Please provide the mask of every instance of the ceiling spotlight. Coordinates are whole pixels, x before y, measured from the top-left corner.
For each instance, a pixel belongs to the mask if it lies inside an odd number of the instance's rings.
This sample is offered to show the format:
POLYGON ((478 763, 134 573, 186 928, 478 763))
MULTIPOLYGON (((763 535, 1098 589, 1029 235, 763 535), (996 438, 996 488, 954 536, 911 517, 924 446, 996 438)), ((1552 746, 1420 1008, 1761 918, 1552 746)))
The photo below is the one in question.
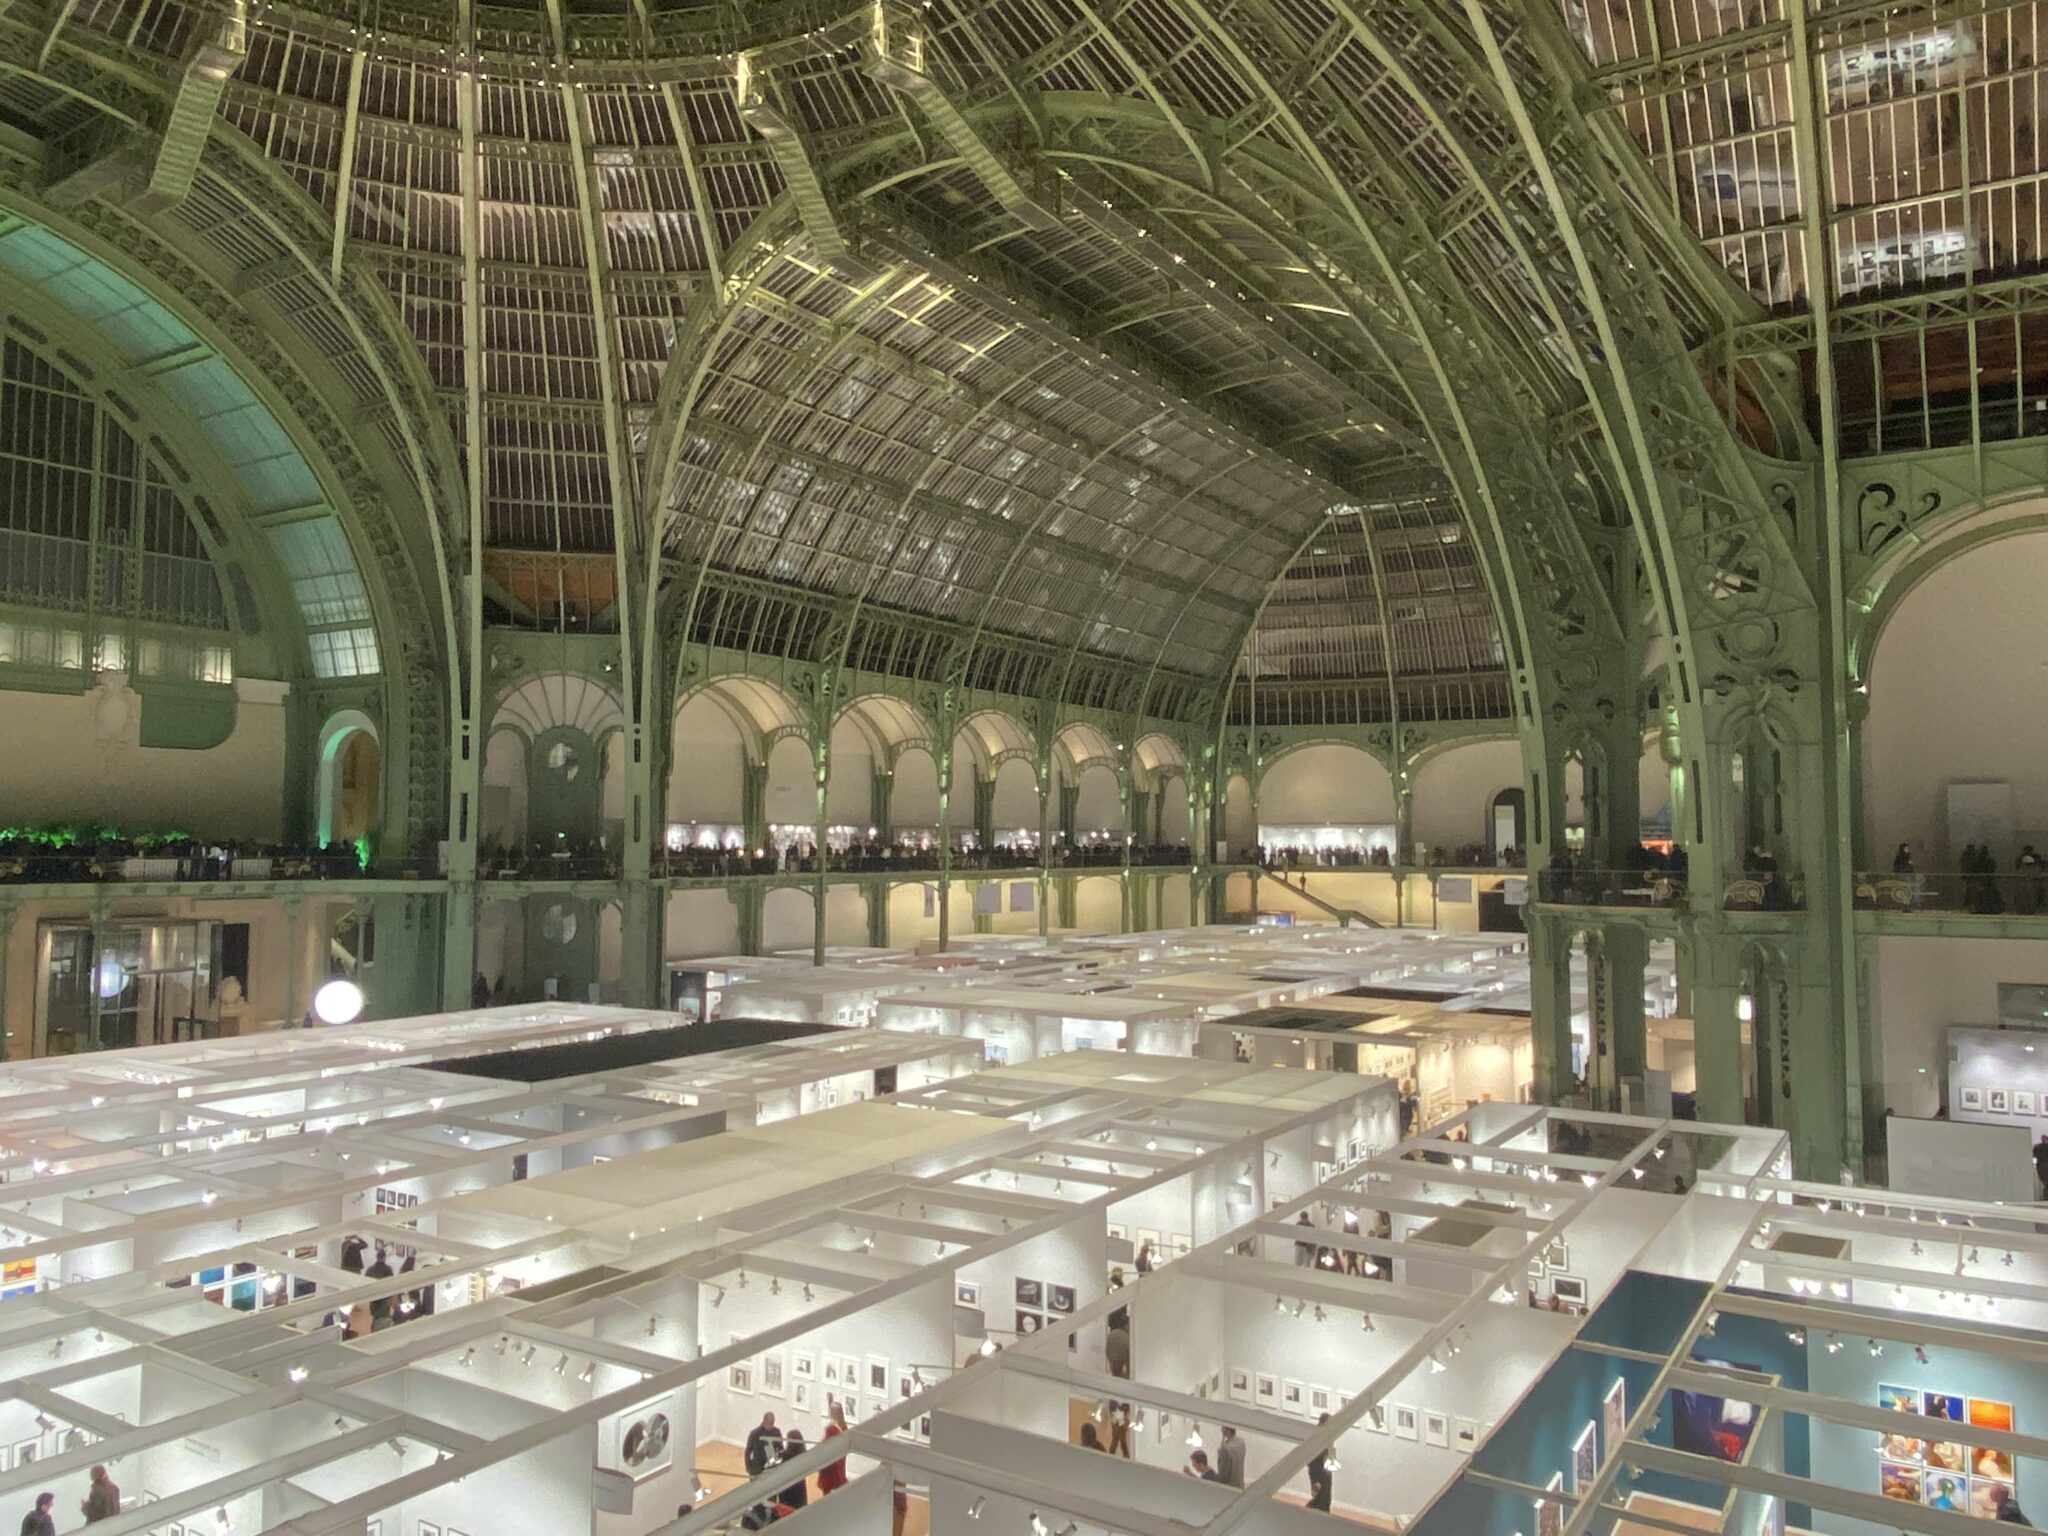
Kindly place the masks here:
POLYGON ((521 1365, 530 1367, 537 1353, 537 1345, 529 1344, 521 1355, 521 1365))
POLYGON ((343 1417, 337 1416, 332 1419, 333 1428, 344 1431, 348 1428, 348 1421, 343 1417))
POLYGON ((1803 1346, 1806 1341, 1806 1333, 1804 1329, 1796 1327, 1788 1330, 1787 1336, 1789 1342, 1796 1346, 1803 1346))
POLYGON ((569 1363, 569 1355, 562 1353, 553 1368, 553 1373, 560 1376, 565 1374, 569 1363))
POLYGON ((501 1335, 496 1344, 496 1353, 501 1356, 506 1355, 510 1342, 509 1335, 501 1335))
POLYGON ((981 1518, 986 1502, 985 1496, 977 1495, 968 1508, 967 1513, 968 1518, 977 1520, 981 1518))
POLYGON ((387 1441, 387 1446, 402 1460, 407 1452, 407 1446, 402 1437, 393 1437, 387 1441))
POLYGON ((1916 1344, 1914 1348, 1914 1354, 1917 1364, 1926 1365, 1930 1362, 1924 1345, 1916 1344))
POLYGON ((699 1476, 693 1472, 690 1479, 693 1503, 702 1503, 709 1498, 710 1492, 699 1476))
POLYGON ((645 1332, 646 1337, 652 1338, 656 1335, 659 1325, 659 1318, 650 1315, 645 1332))
POLYGON ((803 1286, 802 1295, 802 1299, 807 1303, 812 1302, 814 1298, 812 1287, 807 1283, 803 1286))
POLYGON ((780 1296, 781 1292, 779 1277, 771 1277, 770 1292, 771 1296, 780 1296))
POLYGON ((1327 1321, 1325 1310, 1319 1302, 1313 1309, 1313 1320, 1320 1323, 1327 1321))
POLYGON ((475 1353, 475 1346, 468 1346, 456 1362, 460 1368, 471 1368, 475 1353))
POLYGON ((580 1383, 588 1384, 594 1377, 594 1361, 587 1362, 577 1378, 580 1383))
POLYGON ((725 1290, 721 1287, 714 1287, 714 1294, 712 1304, 714 1308, 721 1307, 726 1295, 725 1290))
POLYGON ((1873 1338, 1869 1338, 1867 1342, 1869 1353, 1874 1359, 1882 1356, 1882 1346, 1873 1338))
POLYGON ((35 1415, 34 1422, 39 1431, 46 1433, 56 1429, 56 1421, 47 1414, 39 1412, 35 1415))
POLYGON ((1371 1333, 1377 1331, 1370 1313, 1365 1313, 1361 1315, 1362 1332, 1371 1333))
POLYGON ((745 1269, 741 1268, 738 1273, 737 1282, 738 1289, 747 1289, 749 1284, 748 1276, 745 1269))
POLYGON ((309 1369, 302 1365, 294 1365, 288 1368, 288 1379, 295 1384, 304 1382, 309 1376, 309 1369))
POLYGON ((1827 1352, 1831 1354, 1838 1353, 1843 1345, 1836 1334, 1830 1333, 1826 1345, 1827 1352))

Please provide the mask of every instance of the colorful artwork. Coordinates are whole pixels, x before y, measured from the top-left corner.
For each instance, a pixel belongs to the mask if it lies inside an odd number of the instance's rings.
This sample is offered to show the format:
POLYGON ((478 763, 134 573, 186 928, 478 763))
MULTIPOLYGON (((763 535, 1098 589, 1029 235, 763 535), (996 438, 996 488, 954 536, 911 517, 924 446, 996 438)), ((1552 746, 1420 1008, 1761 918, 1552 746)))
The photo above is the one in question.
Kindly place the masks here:
POLYGON ((1617 1378, 1603 1398, 1602 1411, 1603 1442, 1608 1455, 1614 1455, 1624 1440, 1627 1420, 1625 1380, 1617 1378))
POLYGON ((2000 1481, 2012 1481, 2015 1475, 2013 1458, 2010 1453, 1985 1447, 1976 1447, 1971 1452, 1971 1461, 1968 1469, 1972 1476, 2000 1481))
POLYGON ((1939 1441, 1926 1443, 1924 1458, 1925 1464, 1932 1469, 1966 1473, 1968 1469, 1969 1452, 1960 1442, 1939 1441))
POLYGON ((1964 1399, 1960 1396, 1929 1391, 1923 1394, 1923 1413, 1928 1417, 1959 1423, 1964 1422, 1965 1414, 1964 1399))
POLYGON ((1923 1502, 1923 1470, 1917 1466, 1891 1462, 1880 1462, 1880 1492, 1884 1497, 1917 1504, 1923 1502))
POLYGON ((1918 1389, 1910 1386, 1880 1384, 1877 1390, 1879 1407, 1892 1411, 1908 1413, 1920 1413, 1920 1394, 1918 1389))
POLYGON ((1974 1398, 1967 1399, 1967 1422, 1974 1427, 2010 1433, 2014 1428, 2013 1409, 2011 1403, 1974 1398))
POLYGON ((1980 1519, 1997 1519, 2002 1493, 2007 1499, 2013 1496, 2013 1484, 1986 1478, 1972 1479, 1970 1491, 1970 1513, 1980 1519))
POLYGON ((1969 1501, 1966 1479, 1960 1475, 1939 1471, 1927 1471, 1925 1475, 1925 1495, 1923 1501, 1929 1508, 1965 1514, 1969 1501))
MULTIPOLYGON (((1674 1391, 1673 1445, 1678 1450, 1732 1462, 1742 1461, 1755 1426, 1755 1409, 1752 1403, 1699 1392, 1674 1391)), ((1699 1363, 1727 1370, 1763 1374, 1753 1365, 1703 1359, 1699 1363)))

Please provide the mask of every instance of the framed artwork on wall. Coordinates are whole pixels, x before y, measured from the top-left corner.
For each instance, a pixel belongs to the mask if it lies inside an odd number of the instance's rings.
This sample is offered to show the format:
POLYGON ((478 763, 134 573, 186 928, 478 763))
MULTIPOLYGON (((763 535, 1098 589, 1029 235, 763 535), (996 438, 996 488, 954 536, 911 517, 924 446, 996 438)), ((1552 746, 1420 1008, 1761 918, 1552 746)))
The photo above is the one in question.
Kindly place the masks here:
POLYGON ((2010 1096, 2006 1089, 1992 1089, 1987 1092, 1986 1107, 1988 1112, 1998 1114, 2008 1113, 2010 1109, 2010 1096))
POLYGON ((785 1377, 786 1365, 784 1355, 779 1351, 770 1351, 760 1357, 759 1389, 763 1394, 778 1397, 785 1396, 785 1377))
POLYGON ((1966 1087, 1959 1090, 1959 1100, 1960 1108, 1965 1111, 1981 1111, 1983 1107, 1983 1091, 1979 1088, 1966 1087))
POLYGON ((956 1281, 956 1304, 969 1307, 980 1307, 980 1288, 978 1282, 968 1281, 956 1281))
POLYGON ((672 1392, 644 1402, 605 1419, 599 1426, 598 1463, 599 1469, 623 1472, 637 1483, 666 1471, 674 1460, 673 1431, 675 1404, 672 1392))
POLYGON ((1385 1404, 1374 1404, 1367 1411, 1364 1422, 1366 1426, 1371 1432, 1383 1434, 1388 1433, 1387 1418, 1387 1410, 1385 1404))
POLYGON ((823 1380, 825 1385, 829 1387, 836 1387, 842 1385, 842 1380, 837 1357, 825 1355, 823 1365, 823 1380))
POLYGON ((1305 1388, 1301 1382, 1286 1379, 1282 1386, 1281 1407, 1284 1412, 1299 1415, 1305 1411, 1305 1388))
POLYGON ((1547 1267, 1554 1270, 1568 1269, 1568 1246, 1564 1238, 1560 1236, 1552 1239, 1544 1254, 1544 1261, 1547 1267))
POLYGON ((1075 1293, 1073 1287, 1059 1284, 1051 1284, 1048 1289, 1048 1306, 1051 1312, 1059 1314, 1071 1314, 1075 1309, 1075 1293))
POLYGON ((885 1401, 877 1399, 868 1399, 866 1406, 865 1417, 869 1419, 877 1418, 888 1412, 889 1406, 885 1401))
POLYGON ((418 1536, 442 1536, 440 1527, 422 1519, 418 1525, 418 1536))
POLYGON ((1038 1310, 1044 1305, 1043 1285, 1039 1280, 1019 1277, 1014 1281, 1014 1299, 1017 1306, 1038 1310))
POLYGON ((1916 1464, 1880 1460, 1880 1494, 1885 1497, 1916 1504, 1924 1501, 1923 1469, 1916 1464))
POLYGON ((1044 1320, 1040 1314, 1020 1309, 1015 1312, 1015 1333, 1021 1337, 1038 1332, 1044 1320))
MULTIPOLYGON (((1554 1498, 1547 1498, 1537 1502, 1536 1519, 1537 1536, 1562 1536, 1564 1509, 1561 1500, 1554 1498)), ((1562 1493, 1563 1475, 1553 1473, 1546 1486, 1546 1493, 1562 1493)))
POLYGON ((1576 1493, 1591 1486, 1597 1476, 1600 1456, 1597 1425, 1588 1420, 1573 1442, 1570 1474, 1567 1479, 1567 1490, 1576 1493))
POLYGON ((2012 1096, 2013 1112, 2017 1115, 2032 1116, 2035 1112, 2035 1094, 2028 1090, 2014 1090, 2012 1096))
POLYGON ((1453 1421, 1453 1446, 1458 1450, 1469 1454, 1477 1448, 1479 1434, 1479 1426, 1475 1420, 1460 1417, 1453 1421))
POLYGON ((1249 1372, 1241 1368, 1232 1367, 1229 1373, 1229 1395, 1233 1401, 1248 1403, 1252 1401, 1251 1380, 1249 1372))
POLYGON ((1423 1443, 1436 1447, 1443 1448, 1448 1446, 1449 1436, 1448 1416, 1439 1411, 1429 1410, 1423 1414, 1423 1443))
POLYGON ((1617 1378, 1602 1399, 1603 1444, 1608 1455, 1614 1455, 1624 1439, 1627 1419, 1625 1379, 1617 1378))
POLYGON ((17 1442, 14 1447, 13 1460, 16 1470, 23 1468, 40 1458, 40 1437, 33 1437, 17 1442))
POLYGON ((792 1351, 790 1357, 790 1373, 793 1379, 808 1381, 815 1378, 817 1367, 816 1355, 805 1351, 792 1351))
POLYGON ((889 1391, 890 1377, 890 1363, 885 1357, 869 1357, 868 1364, 867 1389, 870 1393, 885 1397, 889 1391))
POLYGON ((861 1363, 857 1358, 849 1356, 840 1356, 841 1384, 850 1391, 858 1391, 861 1379, 861 1363))
POLYGON ((794 1411, 807 1412, 811 1410, 813 1382, 807 1379, 799 1378, 792 1381, 790 1398, 794 1411))
POLYGON ((735 1362, 729 1366, 728 1381, 729 1390, 737 1394, 746 1395, 754 1395, 754 1367, 751 1361, 735 1362))
POLYGON ((372 1517, 366 1523, 365 1536, 382 1536, 381 1517, 372 1517))
POLYGON ((1393 1437, 1409 1441, 1419 1440, 1419 1418, 1417 1409, 1410 1405, 1390 1404, 1393 1437))
POLYGON ((1260 1372, 1255 1378, 1254 1391, 1254 1400, 1257 1405, 1269 1407, 1276 1406, 1278 1399, 1278 1385, 1276 1376, 1260 1372))
POLYGON ((1320 1414, 1331 1410, 1331 1394, 1329 1388, 1311 1384, 1308 1389, 1308 1411, 1313 1414, 1320 1414))

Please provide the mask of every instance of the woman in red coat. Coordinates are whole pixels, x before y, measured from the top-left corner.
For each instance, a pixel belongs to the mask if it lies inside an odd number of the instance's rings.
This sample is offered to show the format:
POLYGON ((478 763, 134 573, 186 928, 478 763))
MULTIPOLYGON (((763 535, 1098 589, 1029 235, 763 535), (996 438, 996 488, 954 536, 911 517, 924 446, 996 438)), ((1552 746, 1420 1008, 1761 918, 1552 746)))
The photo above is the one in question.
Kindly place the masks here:
MULTIPOLYGON (((845 1486, 847 1482, 845 1458, 841 1457, 823 1466, 818 1475, 819 1492, 822 1496, 845 1486)), ((846 1433, 847 1428, 843 1405, 836 1399, 830 1403, 828 1421, 822 1437, 827 1440, 846 1433)))

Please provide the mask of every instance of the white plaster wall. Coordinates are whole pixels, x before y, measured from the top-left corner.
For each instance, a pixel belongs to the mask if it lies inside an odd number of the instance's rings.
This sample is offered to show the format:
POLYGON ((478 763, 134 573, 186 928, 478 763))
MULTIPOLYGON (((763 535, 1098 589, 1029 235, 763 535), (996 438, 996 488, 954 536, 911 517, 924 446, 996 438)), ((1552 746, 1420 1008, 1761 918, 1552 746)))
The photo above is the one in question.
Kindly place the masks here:
POLYGON ((771 954, 782 949, 808 948, 815 942, 813 898, 808 890, 782 887, 770 891, 765 899, 763 911, 763 949, 771 954))
POLYGON ((1885 1103, 1895 1114, 1930 1117, 1940 1104, 1945 1071, 1946 1033, 1949 1024, 1997 1024, 2000 982, 2048 984, 2048 942, 2006 939, 1941 938, 1885 935, 1875 940, 1875 955, 1870 967, 1870 998, 1880 1032, 1885 1103))
POLYGON ((770 826, 797 826, 809 828, 815 825, 817 809, 814 767, 811 746, 798 738, 784 737, 776 742, 770 752, 766 799, 767 821, 770 826))
POLYGON ((892 822, 896 827, 936 829, 939 818, 939 796, 936 764, 930 753, 920 747, 903 751, 896 763, 891 805, 892 822))
POLYGON ((1385 767, 1361 749, 1340 744, 1321 744, 1292 751, 1271 766, 1261 779, 1257 816, 1262 825, 1309 823, 1391 823, 1395 816, 1392 780, 1385 767))
POLYGON ((1432 850, 1454 850, 1468 843, 1487 843, 1492 836, 1490 805, 1498 791, 1521 786, 1524 777, 1520 745, 1512 740, 1474 742, 1449 749, 1425 761, 1414 776, 1411 798, 1412 837, 1432 850))
POLYGON ((872 807, 871 786, 875 765, 869 740, 851 718, 842 718, 834 727, 831 738, 827 792, 827 819, 829 824, 855 826, 865 832, 872 807))
POLYGON ((1123 927, 1123 910, 1121 880, 1116 876, 1089 876, 1076 881, 1075 912, 1075 930, 1081 934, 1120 933, 1123 927))
POLYGON ((666 812, 668 822, 708 822, 738 824, 741 819, 742 776, 745 754, 738 728, 720 706, 701 693, 690 700, 676 716, 672 733, 670 773, 666 812))
MULTIPOLYGON (((2048 577, 2048 535, 2007 540, 1967 553, 1933 572, 1906 597, 1881 637, 1868 675, 1870 712, 1862 733, 1867 844, 1872 856, 1905 840, 1914 844, 1920 869, 1953 868, 1956 851, 1947 847, 1946 786, 1954 780, 1998 779, 2011 783, 2015 829, 2019 840, 2037 840, 2048 825, 2048 613, 2040 598, 2048 577)), ((2006 866, 2017 848, 1996 850, 2006 866)))
POLYGON ((668 895, 664 919, 664 956, 676 960, 734 953, 738 946, 738 910, 723 890, 676 890, 668 895))
POLYGON ((0 818, 13 825, 36 825, 88 820, 139 830, 178 829, 202 836, 272 841, 282 835, 286 685, 255 679, 238 680, 235 726, 225 743, 207 750, 147 748, 140 746, 141 700, 120 674, 101 674, 100 686, 76 696, 0 690, 0 738, 18 749, 0 753, 0 818))
POLYGON ((1079 790, 1076 812, 1076 829, 1079 834, 1105 829, 1123 829, 1125 823, 1124 810, 1119 797, 1115 771, 1098 762, 1087 767, 1076 780, 1079 790))

